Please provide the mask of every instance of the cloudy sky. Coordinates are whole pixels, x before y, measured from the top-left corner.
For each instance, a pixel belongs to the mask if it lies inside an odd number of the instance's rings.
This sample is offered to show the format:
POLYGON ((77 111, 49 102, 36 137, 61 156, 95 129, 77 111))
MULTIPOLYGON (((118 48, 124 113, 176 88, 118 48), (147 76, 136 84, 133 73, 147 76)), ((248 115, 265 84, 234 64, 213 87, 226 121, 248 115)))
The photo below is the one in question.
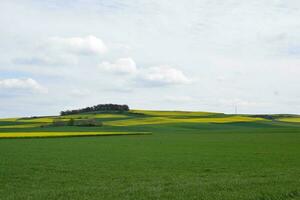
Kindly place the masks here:
POLYGON ((188 0, 48 0, 0 0, 0 117, 44 115, 58 114, 62 110, 87 106, 102 103, 113 103, 128 104, 131 108, 142 109, 186 110, 212 111, 233 113, 236 105, 239 113, 300 113, 300 0, 188 0))

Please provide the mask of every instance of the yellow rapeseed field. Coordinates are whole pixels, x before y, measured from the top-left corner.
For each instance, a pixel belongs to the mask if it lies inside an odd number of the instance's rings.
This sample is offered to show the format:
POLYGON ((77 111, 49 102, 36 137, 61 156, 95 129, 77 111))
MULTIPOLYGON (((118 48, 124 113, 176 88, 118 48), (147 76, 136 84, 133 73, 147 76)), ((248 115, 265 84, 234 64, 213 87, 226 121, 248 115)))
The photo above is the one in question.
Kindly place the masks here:
POLYGON ((58 137, 77 136, 96 136, 115 135, 133 135, 146 134, 150 134, 147 132, 16 132, 12 133, 8 132, 2 132, 4 133, 0 133, 0 138, 18 138, 37 137, 58 137))
POLYGON ((19 118, 2 118, 4 119, 0 119, 1 122, 14 122, 19 118))
POLYGON ((221 123, 242 122, 262 121, 265 119, 259 118, 248 117, 242 116, 228 116, 230 117, 225 117, 213 118, 215 117, 207 118, 178 118, 158 117, 152 117, 136 119, 120 120, 106 122, 103 124, 114 126, 132 126, 137 125, 158 124, 179 123, 221 123))
POLYGON ((127 118, 128 116, 120 114, 109 114, 103 113, 105 114, 79 114, 69 115, 61 116, 60 118, 64 119, 79 118, 77 119, 84 118, 127 118))
POLYGON ((53 118, 47 117, 39 117, 41 118, 37 118, 23 119, 18 119, 17 122, 25 122, 29 123, 27 122, 42 123, 52 123, 53 121, 56 117, 51 117, 53 118))
POLYGON ((131 113, 135 113, 148 115, 155 116, 192 116, 207 116, 216 114, 218 113, 204 112, 197 112, 179 111, 161 111, 143 110, 132 110, 131 113))
POLYGON ((7 125, 2 125, 1 124, 0 129, 2 128, 2 129, 6 128, 4 129, 11 128, 30 128, 39 127, 44 124, 38 123, 29 124, 31 123, 28 124, 23 124, 7 125))
POLYGON ((295 122, 298 123, 296 122, 300 123, 300 117, 287 117, 285 118, 280 118, 277 120, 284 122, 295 122))

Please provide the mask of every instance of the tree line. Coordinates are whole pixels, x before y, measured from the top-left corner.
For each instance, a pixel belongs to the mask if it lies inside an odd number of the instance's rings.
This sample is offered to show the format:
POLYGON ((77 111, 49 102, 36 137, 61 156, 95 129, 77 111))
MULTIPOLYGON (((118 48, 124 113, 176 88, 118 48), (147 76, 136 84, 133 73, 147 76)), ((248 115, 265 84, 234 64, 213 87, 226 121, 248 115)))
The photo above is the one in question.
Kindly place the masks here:
POLYGON ((66 120, 67 119, 57 118, 55 120, 54 118, 52 125, 55 126, 99 126, 103 126, 103 123, 94 118, 82 119, 73 119, 73 118, 66 120))
POLYGON ((129 111, 129 107, 128 105, 110 104, 100 104, 90 107, 88 107, 80 109, 70 110, 62 111, 61 110, 60 115, 64 116, 62 115, 79 114, 89 112, 101 112, 118 111, 122 112, 127 111, 129 111))

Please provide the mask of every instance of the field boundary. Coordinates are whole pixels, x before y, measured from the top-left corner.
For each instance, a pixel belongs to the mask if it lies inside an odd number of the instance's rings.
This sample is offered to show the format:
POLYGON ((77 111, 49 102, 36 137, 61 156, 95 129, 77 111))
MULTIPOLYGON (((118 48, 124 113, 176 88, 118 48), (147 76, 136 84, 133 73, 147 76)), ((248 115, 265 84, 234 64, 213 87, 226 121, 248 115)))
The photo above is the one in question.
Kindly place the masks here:
POLYGON ((79 137, 106 136, 124 136, 143 135, 150 135, 153 133, 149 132, 23 132, 19 133, 0 133, 0 139, 15 139, 34 138, 49 138, 68 137, 79 137))

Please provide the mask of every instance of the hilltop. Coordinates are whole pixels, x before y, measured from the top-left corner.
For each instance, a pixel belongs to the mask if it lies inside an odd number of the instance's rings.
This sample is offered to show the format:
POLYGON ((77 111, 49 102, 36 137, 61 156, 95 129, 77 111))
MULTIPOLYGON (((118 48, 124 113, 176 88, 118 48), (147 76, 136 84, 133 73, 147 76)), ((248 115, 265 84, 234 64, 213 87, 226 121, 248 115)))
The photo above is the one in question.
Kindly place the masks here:
POLYGON ((196 127, 199 129, 204 128, 209 125, 217 129, 225 125, 229 125, 233 127, 238 126, 249 126, 253 127, 258 126, 274 126, 278 127, 283 126, 298 127, 300 123, 300 117, 296 115, 232 115, 220 113, 206 112, 169 111, 137 110, 116 110, 92 111, 84 112, 81 108, 79 114, 77 109, 76 111, 65 112, 59 116, 46 116, 38 117, 16 118, 0 119, 0 137, 46 137, 95 135, 146 134, 150 134, 153 128, 162 127, 165 129, 171 129, 180 126, 184 126, 192 129, 196 127))

